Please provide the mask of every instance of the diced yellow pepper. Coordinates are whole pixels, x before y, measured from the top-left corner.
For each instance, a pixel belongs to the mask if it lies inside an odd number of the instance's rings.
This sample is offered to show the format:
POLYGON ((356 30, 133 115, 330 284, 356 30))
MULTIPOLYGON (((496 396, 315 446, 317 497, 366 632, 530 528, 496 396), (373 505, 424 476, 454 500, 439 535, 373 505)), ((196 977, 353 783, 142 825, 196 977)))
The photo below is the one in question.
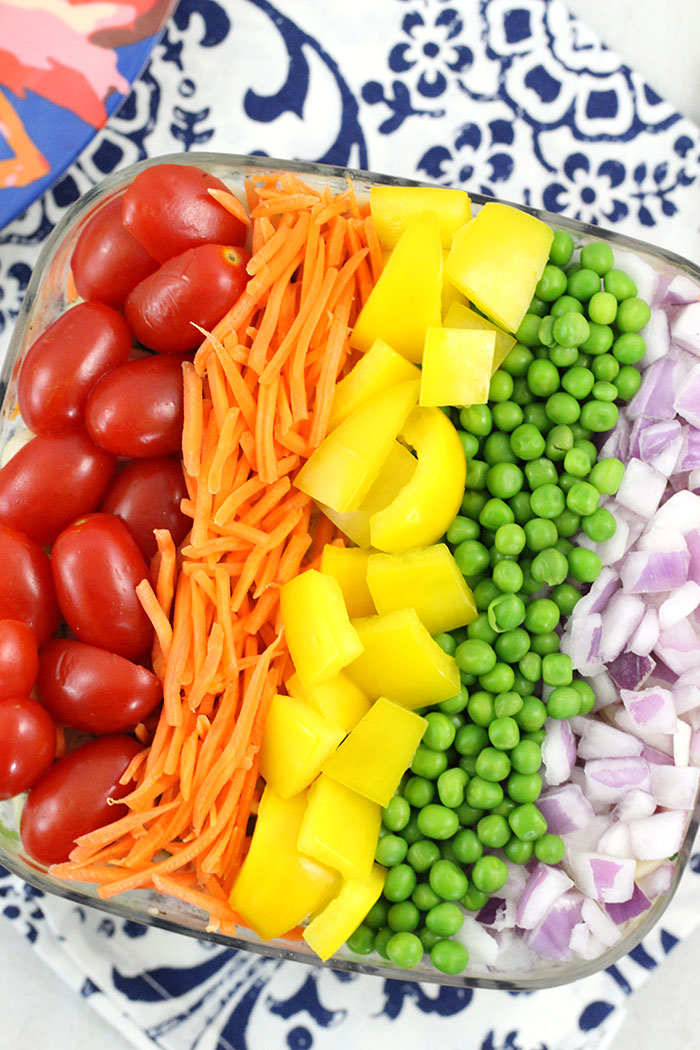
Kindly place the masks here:
POLYGON ((371 872, 381 824, 381 810, 378 804, 322 773, 309 789, 307 807, 301 826, 297 843, 299 851, 338 871, 346 878, 364 878, 371 872))
POLYGON ((423 406, 463 406, 487 403, 492 370, 495 337, 492 332, 469 331, 457 328, 431 328, 427 332, 423 358, 419 404, 423 406))
POLYGON ((515 337, 503 330, 463 303, 455 301, 450 306, 444 318, 444 326, 469 330, 493 332, 495 336, 495 340, 492 371, 496 371, 505 359, 516 342, 515 337))
POLYGON ((334 677, 307 689, 302 686, 297 674, 293 675, 285 684, 289 694, 307 701, 317 710, 326 721, 337 725, 347 733, 353 728, 367 712, 371 706, 368 697, 341 671, 334 677))
POLYGON ((446 325, 446 320, 449 309, 455 301, 463 305, 468 305, 466 298, 445 275, 445 263, 449 253, 448 250, 443 250, 443 278, 441 296, 441 313, 443 320, 443 325, 446 325))
POLYGON ((340 880, 337 872, 298 852, 297 841, 307 802, 306 792, 284 800, 267 784, 261 799, 251 845, 233 885, 230 897, 232 908, 240 914, 248 926, 264 940, 270 940, 283 934, 317 911, 338 892, 340 880))
POLYGON ((367 583, 367 570, 368 552, 358 547, 340 547, 329 544, 324 547, 321 558, 321 572, 333 576, 340 584, 349 618, 371 615, 376 611, 367 583))
POLYGON ((446 264, 446 275, 479 310, 509 332, 516 332, 527 310, 548 258, 553 232, 545 223, 528 213, 504 204, 492 202, 485 205, 473 220, 456 233, 446 264))
POLYGON ((363 351, 368 351, 376 339, 381 338, 411 361, 420 363, 426 329, 441 324, 442 252, 439 224, 435 212, 427 211, 414 217, 401 236, 378 280, 361 310, 350 336, 351 346, 363 351))
POLYGON ((386 870, 378 865, 374 865, 369 875, 362 879, 345 880, 340 891, 306 927, 303 934, 304 940, 324 962, 335 953, 352 934, 381 895, 386 877, 386 870))
POLYGON ((459 692, 461 683, 458 668, 454 658, 443 651, 420 620, 413 607, 400 609, 385 615, 357 619, 353 622, 363 643, 364 651, 347 669, 346 673, 371 699, 384 696, 409 709, 419 708, 444 701, 453 697, 459 692))
POLYGON ((395 792, 403 774, 410 764, 427 725, 426 719, 381 696, 324 765, 324 773, 347 787, 382 806, 386 806, 395 792))
POLYGON ((472 592, 459 569, 451 552, 445 543, 392 554, 378 553, 368 556, 367 580, 378 614, 384 615, 402 608, 413 607, 430 634, 433 635, 467 625, 477 617, 477 611, 472 592))
POLYGON ((295 669, 304 686, 310 686, 334 676, 361 652, 361 644, 349 619, 340 585, 335 578, 312 569, 301 574, 283 585, 280 590, 280 611, 287 644, 295 669))
POLYGON ((327 507, 322 505, 324 513, 347 537, 360 547, 367 549, 370 545, 370 516, 389 505, 412 476, 416 469, 417 460, 406 447, 398 441, 394 441, 376 479, 358 510, 338 513, 327 507))
POLYGON ((371 396, 396 384, 414 379, 420 379, 420 370, 381 339, 377 339, 368 351, 359 360, 345 377, 336 384, 329 422, 329 430, 333 429, 371 396))
POLYGON ((401 433, 402 438, 416 451, 417 464, 412 476, 390 503, 370 516, 370 544, 378 550, 392 552, 428 545, 437 541, 445 532, 459 510, 463 496, 466 477, 466 461, 463 448, 455 428, 447 417, 439 408, 417 407, 410 415, 401 433))
POLYGON ((339 512, 358 509, 379 474, 392 445, 418 399, 419 380, 410 380, 379 392, 364 402, 330 433, 301 468, 295 480, 295 486, 317 501, 339 512))
POLYGON ((329 755, 335 750, 345 734, 345 730, 337 723, 326 719, 311 703, 304 699, 278 694, 273 697, 267 719, 260 754, 260 774, 281 798, 290 798, 308 787, 318 774, 329 755))
POLYGON ((411 219, 422 212, 429 210, 436 212, 443 247, 449 249, 455 232, 471 219, 471 203, 468 194, 461 190, 439 187, 375 186, 370 190, 370 207, 379 239, 383 247, 394 248, 411 219))

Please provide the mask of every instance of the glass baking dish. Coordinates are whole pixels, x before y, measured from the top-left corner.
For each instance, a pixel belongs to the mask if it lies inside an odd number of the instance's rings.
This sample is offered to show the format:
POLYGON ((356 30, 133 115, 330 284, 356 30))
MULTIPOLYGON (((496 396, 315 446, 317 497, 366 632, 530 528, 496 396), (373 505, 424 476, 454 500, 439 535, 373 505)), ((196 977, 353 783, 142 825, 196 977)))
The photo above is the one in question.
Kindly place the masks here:
MULTIPOLYGON (((521 958, 512 953, 511 962, 499 967, 472 962, 462 976, 451 976, 437 972, 427 961, 412 970, 398 969, 375 954, 367 959, 343 949, 324 965, 303 942, 261 941, 252 933, 242 929, 235 938, 207 930, 207 917, 197 909, 154 891, 132 891, 110 900, 99 899, 95 886, 58 881, 23 853, 18 831, 22 799, 0 803, 0 864, 42 891, 99 909, 124 920, 141 923, 271 957, 347 971, 447 985, 532 990, 572 982, 607 967, 632 949, 657 922, 674 894, 687 863, 700 819, 698 800, 688 822, 682 847, 675 858, 670 888, 655 897, 649 909, 623 927, 621 940, 596 958, 561 961, 544 958, 521 958)), ((417 185, 404 179, 333 167, 247 156, 198 153, 154 158, 113 174, 85 194, 66 214, 46 242, 30 282, 0 376, 4 393, 0 417, 0 453, 3 463, 22 436, 23 425, 17 411, 16 382, 19 368, 32 341, 66 309, 71 256, 81 230, 96 210, 125 189, 139 171, 160 162, 202 166, 242 196, 244 180, 256 174, 282 170, 295 172, 317 188, 328 183, 335 191, 344 188, 349 174, 360 199, 366 198, 372 185, 417 185)), ((700 284, 700 268, 684 258, 640 241, 557 215, 525 208, 557 229, 569 230, 578 245, 602 238, 621 251, 634 253, 668 279, 682 274, 700 284)), ((472 200, 475 211, 488 199, 474 193, 472 200)))

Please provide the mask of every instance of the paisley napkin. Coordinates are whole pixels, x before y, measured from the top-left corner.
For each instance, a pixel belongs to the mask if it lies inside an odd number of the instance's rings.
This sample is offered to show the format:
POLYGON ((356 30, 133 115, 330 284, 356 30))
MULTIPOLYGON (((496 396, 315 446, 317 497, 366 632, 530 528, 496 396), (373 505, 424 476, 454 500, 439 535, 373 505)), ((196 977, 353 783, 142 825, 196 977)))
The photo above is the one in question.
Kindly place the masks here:
MULTIPOLYGON (((182 0, 128 99, 57 184, 0 233, 0 353, 4 348, 42 242, 67 207, 103 175, 144 157, 184 150, 253 153, 335 163, 454 185, 553 210, 626 232, 696 258, 700 257, 700 131, 665 102, 556 0, 356 0, 351 7, 316 0, 182 0)), ((2 912, 73 988, 143 1050, 260 1050, 264 1046, 325 1050, 360 1045, 372 1050, 399 1043, 410 1050, 424 1047, 427 1031, 436 1046, 466 1046, 487 1050, 592 1050, 608 1045, 622 1018, 626 998, 700 918, 700 854, 695 854, 671 908, 643 943, 614 967, 574 985, 527 994, 475 989, 454 989, 324 971, 229 950, 122 921, 37 892, 8 874, 0 878, 2 912)))

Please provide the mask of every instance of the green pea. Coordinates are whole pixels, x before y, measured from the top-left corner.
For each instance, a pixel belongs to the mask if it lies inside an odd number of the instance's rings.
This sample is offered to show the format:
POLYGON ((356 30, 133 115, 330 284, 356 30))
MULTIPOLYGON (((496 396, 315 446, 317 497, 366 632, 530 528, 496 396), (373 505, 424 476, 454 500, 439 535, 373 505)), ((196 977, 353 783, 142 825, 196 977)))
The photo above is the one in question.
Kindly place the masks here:
POLYGON ((508 869, 505 863, 498 857, 494 855, 485 855, 476 861, 472 869, 472 881, 475 887, 485 893, 491 894, 496 892, 506 883, 508 876, 508 869))
POLYGON ((405 858, 408 847, 405 839, 397 835, 386 835, 379 839, 375 853, 375 858, 378 864, 388 867, 392 867, 402 862, 405 858))
POLYGON ((581 522, 580 516, 568 508, 565 508, 560 515, 553 519, 559 537, 565 539, 575 535, 579 530, 581 522))
MULTIPOLYGON (((428 839, 420 839, 408 847, 408 850, 405 858, 415 872, 422 874, 426 872, 440 858, 440 851, 439 847, 435 841, 428 839)), ((414 898, 420 886, 416 886, 413 896, 415 903, 422 907, 414 898)))
POLYGON ((437 780, 438 795, 443 806, 456 810, 464 801, 465 791, 469 778, 465 771, 458 767, 446 769, 437 780))
POLYGON ((635 297, 630 297, 621 302, 618 307, 615 322, 618 329, 621 333, 631 332, 636 333, 646 326, 650 320, 651 312, 649 305, 642 299, 635 297))
POLYGON ((533 401, 525 405, 523 411, 524 423, 534 426, 542 435, 546 435, 553 426, 546 413, 544 405, 541 401, 533 401))
POLYGON ((479 449, 479 442, 475 435, 469 434, 462 430, 457 430, 457 434, 460 441, 467 461, 471 460, 477 456, 479 449))
POLYGON ((411 896, 416 885, 417 877, 413 869, 407 863, 401 863, 388 870, 385 880, 383 893, 386 899, 393 903, 406 900, 411 896))
MULTIPOLYGON (((488 617, 490 626, 497 632, 510 631, 518 627, 523 621, 525 617, 525 605, 521 598, 515 593, 505 593, 500 595, 491 602, 488 608, 488 617)), ((522 582, 522 570, 515 566, 519 571, 522 582)), ((504 563, 510 565, 514 563, 504 563)))
POLYGON ((530 389, 535 396, 545 398, 554 393, 558 388, 560 383, 559 372, 555 365, 547 359, 536 359, 528 368, 527 379, 530 389))
POLYGON ((561 230, 556 230, 550 248, 549 258, 552 264, 557 267, 565 267, 569 262, 572 256, 574 249, 574 242, 572 237, 568 232, 561 230))
POLYGON ((386 925, 388 913, 389 905, 381 896, 375 903, 364 918, 364 924, 376 930, 386 925))
POLYGON ((487 609, 490 602, 499 594, 499 589, 493 582, 491 578, 486 578, 478 582, 473 588, 473 596, 477 609, 483 611, 487 609))
POLYGON ((560 611, 554 602, 547 598, 538 598, 530 601, 526 609, 525 626, 527 630, 536 635, 540 635, 554 631, 560 619, 560 611))
POLYGON ((570 368, 563 374, 561 382, 565 391, 582 402, 589 395, 595 381, 594 373, 590 370, 579 366, 570 368))
POLYGON ((431 868, 428 876, 430 886, 438 896, 447 901, 457 901, 463 896, 469 886, 467 877, 460 867, 452 861, 440 858, 431 868))
POLYGON ((404 969, 412 969, 417 966, 423 955, 423 946, 420 939, 415 933, 404 931, 402 932, 394 933, 386 943, 386 952, 389 959, 398 967, 404 969))
POLYGON ((524 698, 522 710, 514 717, 523 732, 532 732, 540 729, 545 723, 547 716, 547 710, 543 702, 537 697, 533 695, 529 695, 524 698))
MULTIPOLYGON (((594 362, 600 355, 606 355, 613 345, 615 334, 612 327, 591 321, 589 325, 589 334, 587 339, 581 345, 580 350, 583 354, 591 356, 594 362)), ((583 366, 586 363, 580 359, 578 363, 583 366)))
POLYGON ((511 763, 515 773, 528 775, 537 773, 540 768, 542 760, 541 755, 541 748, 533 741, 525 739, 521 739, 513 749, 510 754, 511 763))
POLYGON ((602 569, 602 562, 600 556, 596 553, 583 548, 575 548, 570 554, 568 559, 570 575, 577 581, 591 583, 599 576, 602 569))
POLYGON ((485 747, 476 758, 476 775, 488 783, 497 783, 507 778, 510 772, 511 764, 509 758, 503 751, 493 747, 485 747))
POLYGON ((490 781, 474 775, 467 786, 466 801, 471 808, 479 810, 492 810, 503 801, 503 790, 498 781, 490 781))
POLYGON ((419 928, 416 932, 421 941, 425 953, 430 954, 433 948, 441 939, 438 935, 429 930, 424 926, 419 928))
POLYGON ((531 572, 534 579, 543 584, 554 586, 563 582, 568 574, 568 560, 556 548, 550 547, 538 553, 532 561, 531 572))
POLYGON ((474 459, 470 459, 467 465, 466 488, 475 490, 482 491, 486 488, 486 477, 488 470, 488 465, 484 460, 474 459))
POLYGON ((533 490, 545 484, 557 484, 558 474, 555 465, 547 458, 542 457, 537 459, 527 462, 524 469, 527 480, 531 490, 533 490))
MULTIPOLYGON (((514 387, 512 396, 512 400, 522 408, 524 419, 527 407, 533 402, 533 396, 528 386, 526 376, 523 375, 514 377, 514 387)), ((531 354, 531 358, 527 366, 529 369, 529 365, 534 359, 534 353, 527 351, 531 354)))
MULTIPOLYGON (((514 514, 512 520, 497 527, 494 539, 494 546, 499 553, 517 556, 523 549, 525 545, 525 534, 523 528, 514 522, 514 514)), ((513 515, 512 509, 509 505, 509 509, 513 515)))
POLYGON ((511 833, 507 820, 501 815, 492 813, 481 818, 477 825, 477 834, 484 846, 495 849, 503 847, 510 837, 511 833))
POLYGON ((554 523, 546 517, 535 517, 525 523, 524 528, 526 539, 527 548, 531 551, 536 552, 553 546, 558 537, 557 529, 554 523))
POLYGON ((559 638, 554 629, 550 631, 543 631, 539 633, 533 633, 531 640, 531 649, 537 653, 542 657, 550 653, 559 651, 559 638))
POLYGON ((615 321, 618 305, 616 298, 610 292, 604 291, 598 291, 591 298, 588 305, 588 312, 590 319, 596 323, 603 325, 610 325, 615 321))
POLYGON ((567 313, 574 312, 583 314, 584 310, 582 303, 577 299, 568 295, 563 295, 556 300, 551 306, 550 313, 555 318, 567 313))
POLYGON ((523 421, 523 414, 522 409, 516 402, 509 400, 505 400, 494 405, 492 410, 493 420, 498 429, 504 432, 510 432, 516 429, 523 421))
POLYGON ((574 365, 578 360, 579 356, 579 352, 577 347, 562 346, 558 344, 554 344, 549 350, 548 358, 559 369, 565 369, 574 365))
POLYGON ((572 311, 560 315, 554 320, 553 329, 554 340, 561 345, 568 347, 577 347, 586 341, 589 335, 589 324, 585 317, 580 313, 572 311))
POLYGON ((558 480, 558 484, 565 496, 567 496, 570 489, 579 479, 564 470, 559 476, 558 480))
POLYGON ((586 428, 596 433, 601 433, 610 430, 616 425, 618 417, 618 409, 616 403, 608 401, 590 400, 581 408, 581 421, 586 428))
POLYGON ((480 640, 492 645, 497 636, 497 632, 493 630, 489 623, 487 612, 480 612, 477 616, 467 627, 467 638, 480 640))
POLYGON ((590 477, 591 483, 602 493, 608 495, 615 495, 624 476, 624 465, 617 457, 609 457, 599 461, 593 466, 590 477))
POLYGON ((592 392, 592 396, 598 401, 605 402, 610 402, 615 401, 618 395, 617 388, 612 382, 598 380, 594 385, 592 392))
POLYGON ((512 716, 501 716, 493 720, 488 727, 489 738, 494 747, 502 751, 509 750, 515 747, 518 743, 520 739, 520 733, 518 724, 512 716))
POLYGON ((435 793, 435 787, 434 782, 424 777, 414 776, 408 779, 403 788, 403 796, 414 808, 422 808, 432 801, 435 793))
POLYGON ((382 820, 384 827, 393 832, 402 831, 408 823, 410 816, 410 805, 404 798, 399 795, 394 795, 390 800, 386 807, 382 808, 382 820))
POLYGON ((581 597, 581 594, 572 583, 564 582, 555 587, 551 595, 552 600, 554 600, 563 616, 570 616, 581 597))
POLYGON ((568 474, 578 478, 583 478, 589 473, 591 466, 590 458, 586 451, 580 448, 574 447, 567 452, 564 461, 564 469, 568 474))
POLYGON ((530 645, 530 639, 528 633, 519 626, 500 634, 494 642, 494 648, 500 662, 504 662, 512 665, 516 663, 528 652, 530 645))
MULTIPOLYGON (((453 851, 458 862, 465 865, 472 864, 482 856, 483 850, 482 842, 476 832, 471 828, 464 828, 457 833, 452 841, 453 851)), ((481 820, 482 811, 475 811, 481 820)))
POLYGON ((547 712, 550 717, 561 720, 571 718, 580 713, 581 695, 573 686, 564 686, 555 687, 547 698, 547 712))
POLYGON ((511 863, 524 865, 529 862, 533 854, 533 843, 520 840, 513 834, 503 848, 503 851, 506 857, 511 863))
POLYGON ((503 500, 499 498, 491 497, 484 506, 479 516, 479 521, 482 526, 495 532, 503 525, 509 524, 514 521, 514 515, 511 507, 503 500))
POLYGON ((543 863, 552 865, 557 864, 563 859, 565 852, 565 844, 563 839, 557 835, 549 833, 543 835, 535 841, 534 846, 535 857, 543 863))
POLYGON ((426 838, 442 840, 450 838, 459 828, 459 819, 454 810, 431 802, 419 811, 417 818, 418 828, 426 838))
POLYGON ((541 657, 530 649, 520 660, 518 666, 520 672, 529 683, 534 683, 539 682, 541 675, 541 657))
POLYGON ((482 404, 465 407, 460 410, 460 423, 462 427, 466 432, 480 437, 488 435, 492 429, 492 420, 491 411, 488 405, 482 404))
POLYGON ((507 499, 513 496, 523 487, 523 472, 515 463, 499 462, 491 466, 486 477, 486 484, 488 489, 494 497, 501 499, 507 499))
POLYGON ((581 705, 578 713, 581 715, 586 715, 592 710, 595 704, 595 693, 592 687, 586 682, 580 679, 574 679, 571 686, 578 692, 581 699, 581 705))
POLYGON ((566 289, 567 293, 583 302, 589 301, 594 294, 600 290, 600 276, 593 270, 584 267, 573 273, 569 272, 566 289))
POLYGON ((551 302, 558 298, 566 291, 567 283, 567 278, 561 267, 548 263, 544 268, 542 275, 536 287, 536 295, 546 302, 551 302))
POLYGON ((465 516, 477 520, 480 512, 488 497, 482 492, 474 491, 467 489, 461 503, 460 511, 465 516))
POLYGON ((555 339, 553 334, 554 320, 551 316, 546 316, 541 319, 538 334, 539 342, 543 345, 551 348, 555 344, 555 339))
POLYGON ((500 367, 514 377, 521 377, 525 375, 529 366, 533 359, 532 351, 527 347, 517 342, 511 349, 502 363, 500 367))
POLYGON ((563 460, 568 450, 573 447, 575 438, 572 428, 576 423, 570 425, 566 424, 557 424, 547 433, 546 449, 546 453, 549 458, 557 462, 563 460))
POLYGON ((492 694, 502 692, 507 692, 512 688, 514 677, 513 669, 507 664, 501 662, 497 662, 493 669, 479 676, 479 682, 482 688, 492 694))
POLYGON ((493 466, 497 464, 501 464, 515 463, 517 457, 513 453, 510 443, 510 439, 508 434, 497 432, 493 432, 484 440, 483 447, 483 457, 489 466, 493 466))
POLYGON ((362 924, 350 935, 346 942, 347 947, 355 954, 365 955, 369 954, 374 950, 375 944, 375 931, 366 925, 362 924))
POLYGON ((547 829, 546 821, 533 802, 527 802, 516 807, 509 815, 508 820, 513 833, 520 839, 524 841, 534 841, 543 835, 547 829))
POLYGON ((375 938, 374 950, 385 959, 388 961, 390 956, 387 953, 387 945, 390 939, 395 936, 388 926, 387 926, 377 931, 375 938))
POLYGON ((467 639, 456 648, 455 659, 460 669, 476 675, 481 675, 493 669, 497 661, 496 654, 489 644, 479 639, 467 639))
POLYGON ((571 658, 566 654, 559 652, 544 655, 542 662, 542 676, 545 684, 551 686, 559 686, 571 684, 573 675, 572 670, 571 658))
POLYGON ((449 717, 453 717, 466 709, 469 698, 469 694, 467 688, 462 686, 459 693, 454 697, 442 702, 438 705, 438 709, 449 717))
POLYGON ((566 501, 567 507, 575 513, 584 516, 592 514, 598 506, 600 495, 596 487, 588 482, 578 480, 570 489, 567 495, 566 501))
POLYGON ((458 975, 466 969, 469 961, 469 954, 467 949, 461 942, 444 939, 440 939, 432 948, 430 952, 430 959, 434 969, 449 975, 458 975))
POLYGON ((513 390, 513 377, 507 372, 497 369, 491 377, 488 396, 489 402, 507 402, 511 397, 513 390))
POLYGON ((599 507, 592 513, 583 518, 582 525, 584 532, 595 542, 599 543, 604 542, 609 539, 615 534, 617 527, 617 522, 613 515, 605 508, 599 507))
POLYGON ((540 486, 531 493, 530 504, 535 515, 540 518, 552 519, 562 512, 566 504, 564 494, 558 486, 553 484, 546 484, 540 486))
POLYGON ((642 360, 646 352, 646 343, 643 337, 635 332, 624 332, 615 340, 612 350, 614 357, 623 365, 636 365, 642 360))
POLYGON ((583 266, 596 272, 598 275, 603 276, 612 268, 614 261, 613 253, 611 247, 606 242, 600 241, 594 241, 581 248, 581 262, 583 266))
POLYGON ((455 728, 447 716, 439 712, 430 711, 426 716, 427 725, 422 740, 424 745, 434 750, 444 751, 452 745, 455 735, 455 728))
POLYGON ((405 900, 394 904, 390 907, 387 918, 388 927, 394 932, 409 931, 414 931, 419 926, 421 919, 419 910, 413 901, 405 900))
MULTIPOLYGON (((467 724, 457 731, 455 742, 455 748, 460 755, 477 756, 482 749, 488 744, 488 735, 485 726, 477 723, 475 724, 467 724)), ((490 707, 493 711, 493 700, 490 707)))
POLYGON ((512 432, 510 438, 510 445, 513 452, 518 458, 527 461, 540 459, 545 449, 545 439, 539 430, 531 423, 521 423, 512 432))
POLYGON ((529 520, 533 519, 534 515, 531 509, 529 493, 522 491, 511 498, 508 502, 514 514, 516 523, 523 527, 529 520))
MULTIPOLYGON (((607 353, 595 358, 591 365, 591 369, 597 381, 613 382, 620 370, 620 364, 612 354, 607 353)), ((593 389, 594 396, 598 396, 595 391, 595 386, 593 389)))
POLYGON ((488 900, 488 894, 478 889, 471 883, 470 883, 465 894, 459 901, 466 910, 478 912, 485 906, 488 900))
POLYGON ((419 744, 411 763, 410 769, 416 776, 423 777, 430 780, 436 780, 443 771, 447 768, 448 760, 446 753, 443 751, 436 751, 421 744, 419 744))
POLYGON ((461 573, 465 576, 474 576, 486 569, 489 564, 489 550, 477 540, 466 540, 457 546, 454 552, 454 559, 461 573))
POLYGON ((541 318, 537 313, 526 313, 515 334, 517 341, 522 344, 528 347, 534 347, 538 345, 538 338, 539 326, 541 318))
POLYGON ((614 380, 615 385, 618 391, 618 397, 625 401, 629 401, 637 392, 641 384, 641 375, 638 369, 629 364, 622 364, 621 368, 614 380))

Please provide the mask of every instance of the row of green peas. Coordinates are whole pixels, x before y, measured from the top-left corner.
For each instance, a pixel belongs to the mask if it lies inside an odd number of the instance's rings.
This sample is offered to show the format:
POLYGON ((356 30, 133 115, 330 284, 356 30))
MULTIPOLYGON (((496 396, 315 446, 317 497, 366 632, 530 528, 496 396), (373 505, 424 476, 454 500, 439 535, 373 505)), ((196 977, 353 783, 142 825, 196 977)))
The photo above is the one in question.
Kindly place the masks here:
POLYGON ((549 832, 536 803, 542 789, 542 745, 546 717, 565 719, 590 712, 596 699, 589 684, 573 676, 570 658, 559 649, 559 630, 581 596, 581 586, 594 582, 603 567, 598 554, 574 542, 581 529, 595 543, 609 539, 617 529, 613 515, 600 504, 601 496, 617 492, 625 467, 616 457, 599 460, 595 439, 616 425, 619 405, 637 392, 645 343, 640 333, 651 315, 629 275, 615 268, 612 250, 603 241, 586 244, 574 262, 574 241, 566 231, 555 233, 549 260, 511 352, 491 380, 488 404, 450 410, 467 457, 467 482, 462 506, 445 537, 473 593, 478 614, 470 625, 435 638, 457 661, 463 686, 457 696, 424 713, 429 726, 398 791, 385 810, 375 860, 388 868, 383 894, 350 939, 347 947, 361 955, 374 951, 401 968, 415 968, 426 953, 437 971, 458 975, 468 966, 468 950, 458 937, 467 913, 478 913, 508 879, 508 862, 525 865, 533 859, 555 865, 564 857, 564 840, 549 832))

